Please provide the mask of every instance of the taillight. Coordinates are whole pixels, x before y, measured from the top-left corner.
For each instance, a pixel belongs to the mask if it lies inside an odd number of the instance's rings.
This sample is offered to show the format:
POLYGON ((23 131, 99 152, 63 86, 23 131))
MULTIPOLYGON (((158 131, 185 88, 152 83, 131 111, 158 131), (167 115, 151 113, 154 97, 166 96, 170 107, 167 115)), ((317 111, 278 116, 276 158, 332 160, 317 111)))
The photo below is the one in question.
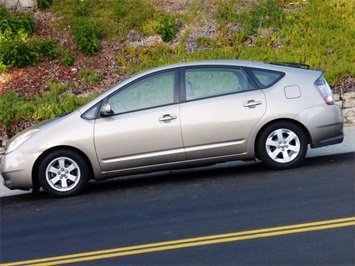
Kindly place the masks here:
POLYGON ((326 104, 330 105, 334 105, 334 101, 333 94, 329 85, 322 75, 314 82, 315 86, 318 90, 320 94, 324 100, 326 104))

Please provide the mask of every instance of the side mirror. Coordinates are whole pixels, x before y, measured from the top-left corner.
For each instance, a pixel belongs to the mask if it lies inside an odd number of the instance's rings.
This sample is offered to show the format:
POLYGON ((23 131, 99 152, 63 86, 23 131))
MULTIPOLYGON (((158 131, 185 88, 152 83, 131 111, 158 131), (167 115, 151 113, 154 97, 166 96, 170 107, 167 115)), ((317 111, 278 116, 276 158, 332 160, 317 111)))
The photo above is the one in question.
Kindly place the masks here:
POLYGON ((105 117, 110 116, 114 113, 113 112, 110 104, 109 103, 105 103, 101 108, 100 111, 100 115, 105 117))

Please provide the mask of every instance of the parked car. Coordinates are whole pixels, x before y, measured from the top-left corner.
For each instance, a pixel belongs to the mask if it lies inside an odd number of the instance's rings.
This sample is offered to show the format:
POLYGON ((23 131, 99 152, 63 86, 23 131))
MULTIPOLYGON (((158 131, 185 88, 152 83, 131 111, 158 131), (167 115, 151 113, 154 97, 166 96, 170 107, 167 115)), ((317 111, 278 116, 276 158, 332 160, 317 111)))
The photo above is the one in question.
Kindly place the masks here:
POLYGON ((153 69, 136 75, 115 86, 72 113, 38 125, 24 131, 10 140, 1 164, 1 173, 5 186, 11 189, 32 189, 37 190, 41 187, 50 195, 58 197, 72 196, 82 191, 89 179, 100 180, 125 175, 162 170, 214 164, 227 161, 260 159, 269 167, 275 169, 286 169, 300 165, 305 157, 308 145, 312 148, 341 143, 343 139, 343 118, 340 108, 335 105, 331 89, 323 76, 323 70, 310 70, 306 65, 291 63, 268 63, 233 60, 206 61, 176 64, 153 69))

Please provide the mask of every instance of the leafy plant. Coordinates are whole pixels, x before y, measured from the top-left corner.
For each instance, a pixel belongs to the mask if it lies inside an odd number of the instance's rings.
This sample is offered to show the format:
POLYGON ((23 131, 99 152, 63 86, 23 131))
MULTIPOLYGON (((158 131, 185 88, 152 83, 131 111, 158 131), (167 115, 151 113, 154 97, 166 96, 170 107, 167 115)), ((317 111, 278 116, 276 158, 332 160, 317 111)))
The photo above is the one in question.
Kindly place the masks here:
POLYGON ((2 39, 0 42, 1 58, 2 64, 10 66, 12 65, 20 67, 24 67, 28 65, 33 65, 39 60, 40 56, 36 48, 36 43, 27 41, 22 39, 21 37, 10 39, 2 39))
POLYGON ((79 50, 80 50, 85 54, 91 56, 92 56, 97 53, 100 49, 99 35, 95 26, 93 23, 83 23, 78 25, 77 25, 74 30, 75 34, 75 39, 79 50))
POLYGON ((20 32, 25 35, 30 36, 32 35, 34 27, 34 19, 33 15, 27 13, 15 11, 14 12, 10 12, 2 5, 0 5, 0 34, 6 34, 7 37, 11 38, 15 36, 20 32))
POLYGON ((58 57, 60 53, 59 49, 57 47, 56 40, 55 40, 51 38, 48 38, 44 40, 38 42, 38 47, 39 51, 42 56, 52 60, 58 57))
POLYGON ((54 60, 59 54, 59 50, 57 49, 55 40, 51 39, 39 40, 41 39, 29 39, 20 35, 13 38, 0 38, 0 61, 3 65, 12 66, 24 67, 29 65, 33 65, 39 61, 47 59, 54 60))
POLYGON ((60 62, 62 65, 69 66, 73 65, 75 60, 73 53, 68 49, 63 49, 61 52, 61 57, 60 62))
POLYGON ((178 28, 173 17, 169 16, 165 16, 162 20, 157 30, 157 33, 161 35, 162 39, 164 42, 168 42, 172 41, 175 37, 177 32, 178 32, 178 28))
MULTIPOLYGON (((23 119, 27 119, 30 117, 23 110, 23 106, 26 105, 26 101, 22 98, 14 91, 9 91, 1 95, 0 100, 0 120, 2 123, 5 129, 9 126, 12 121, 16 121, 22 118, 23 119)), ((27 113, 32 113, 30 112, 34 110, 28 110, 29 112, 27 113)))
POLYGON ((27 13, 16 11, 9 12, 5 7, 5 6, 0 5, 0 33, 4 34, 5 32, 10 36, 16 35, 20 31, 26 34, 31 35, 33 31, 34 27, 34 19, 33 15, 27 13))
POLYGON ((86 0, 76 0, 77 5, 76 10, 76 14, 79 16, 87 16, 88 14, 88 5, 86 0))
POLYGON ((52 5, 53 1, 54 0, 39 0, 37 1, 38 3, 38 7, 40 10, 44 10, 48 8, 52 5))
POLYGON ((33 16, 25 13, 17 12, 10 12, 3 8, 5 7, 0 7, 0 13, 1 17, 0 24, 0 73, 6 70, 11 66, 24 67, 28 65, 33 65, 42 58, 55 59, 58 55, 58 51, 55 40, 51 39, 46 39, 42 40, 34 37, 32 35, 34 25, 33 16))

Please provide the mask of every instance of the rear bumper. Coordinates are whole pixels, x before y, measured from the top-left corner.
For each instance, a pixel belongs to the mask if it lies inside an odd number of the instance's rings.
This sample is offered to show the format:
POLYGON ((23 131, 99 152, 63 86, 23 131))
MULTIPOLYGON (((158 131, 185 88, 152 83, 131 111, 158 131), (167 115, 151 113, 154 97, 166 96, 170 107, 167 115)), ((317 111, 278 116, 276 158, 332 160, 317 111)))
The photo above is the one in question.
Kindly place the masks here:
POLYGON ((317 148, 332 145, 342 143, 344 138, 344 134, 328 139, 317 142, 311 144, 311 148, 317 148))
POLYGON ((343 130, 344 122, 343 116, 340 107, 335 105, 331 106, 324 104, 303 111, 297 116, 297 120, 301 122, 308 129, 309 135, 309 141, 311 145, 311 148, 316 148, 331 145, 338 144, 342 142, 344 138, 344 134, 343 130))

